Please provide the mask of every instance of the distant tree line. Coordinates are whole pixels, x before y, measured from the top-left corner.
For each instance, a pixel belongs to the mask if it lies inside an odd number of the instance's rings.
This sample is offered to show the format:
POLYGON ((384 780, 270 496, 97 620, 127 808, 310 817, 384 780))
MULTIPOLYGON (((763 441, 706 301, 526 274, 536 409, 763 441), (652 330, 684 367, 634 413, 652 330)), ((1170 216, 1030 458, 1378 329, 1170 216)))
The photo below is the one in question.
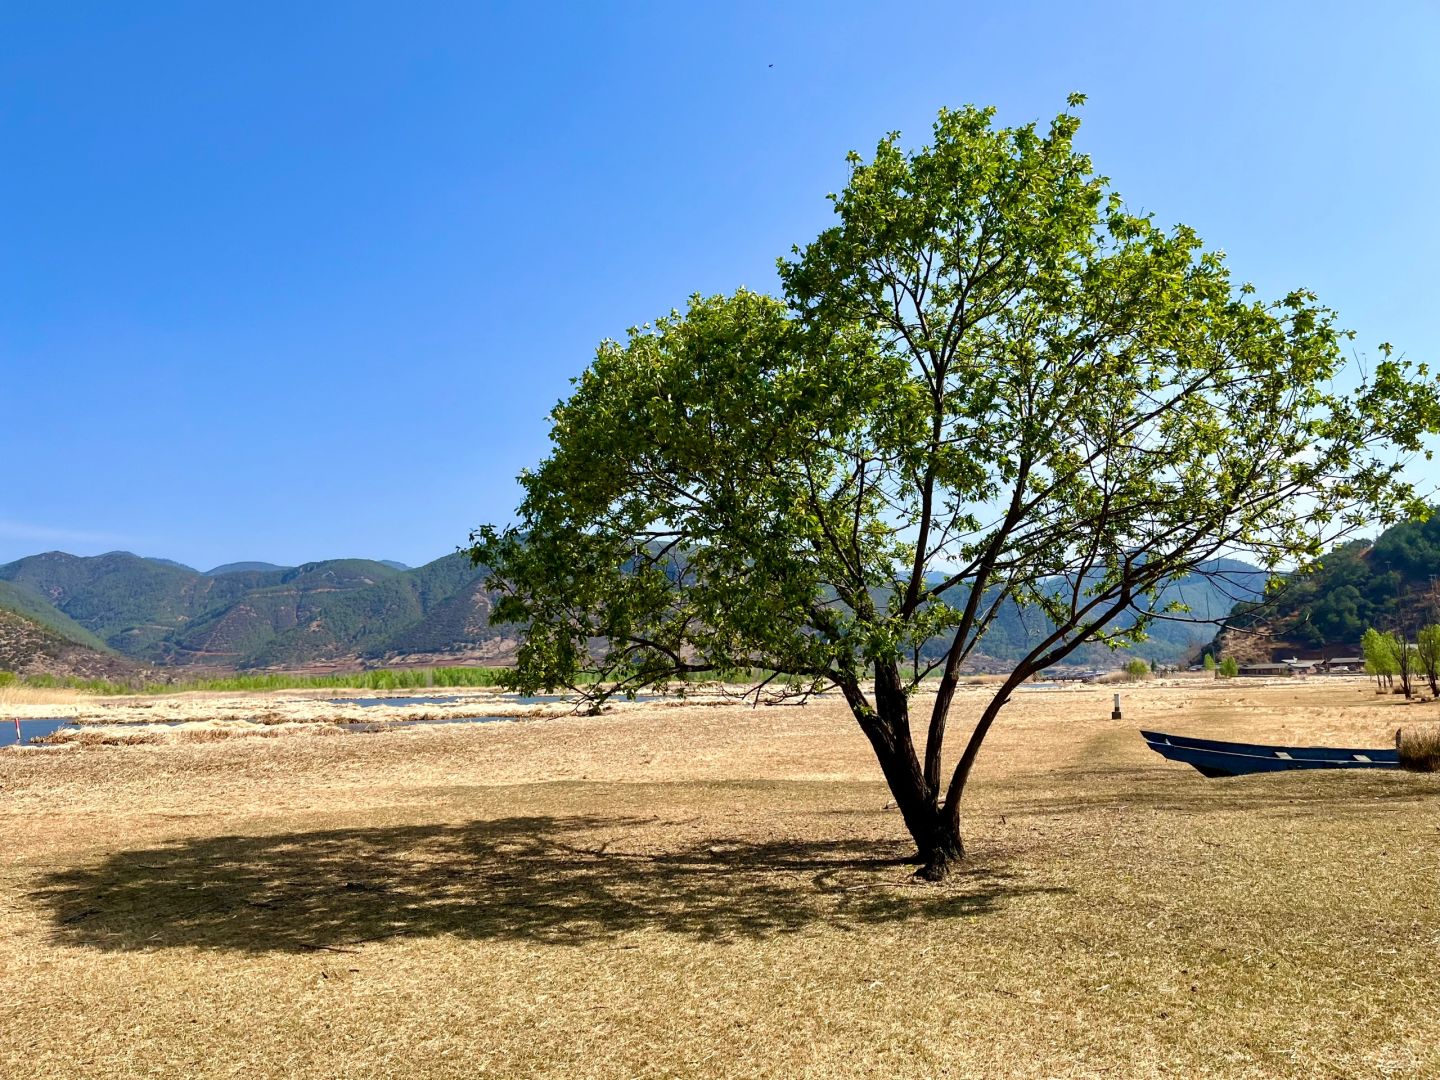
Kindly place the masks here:
POLYGON ((1440 697, 1440 625, 1421 626, 1412 639, 1408 630, 1379 631, 1373 627, 1366 629, 1360 641, 1366 672, 1375 678, 1378 690, 1390 688, 1399 680, 1401 691, 1407 699, 1413 696, 1416 683, 1423 678, 1428 685, 1433 696, 1440 697))

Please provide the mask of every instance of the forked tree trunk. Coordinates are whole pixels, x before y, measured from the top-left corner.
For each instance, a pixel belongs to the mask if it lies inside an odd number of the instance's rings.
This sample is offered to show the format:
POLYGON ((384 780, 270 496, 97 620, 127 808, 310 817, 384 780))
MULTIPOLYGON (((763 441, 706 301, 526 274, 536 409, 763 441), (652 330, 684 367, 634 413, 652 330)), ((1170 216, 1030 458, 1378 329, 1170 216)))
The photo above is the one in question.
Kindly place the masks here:
POLYGON ((961 800, 979 750, 989 730, 1017 685, 1027 677, 1030 669, 1023 664, 1002 684, 981 714, 958 761, 948 787, 942 792, 939 784, 928 781, 915 752, 908 717, 908 702, 896 667, 876 665, 875 706, 871 707, 855 683, 843 688, 853 712, 870 741, 893 796, 917 848, 918 877, 931 881, 943 881, 964 856, 960 814, 961 800))
POLYGON ((908 702, 900 686, 898 672, 877 669, 874 709, 868 706, 857 687, 844 688, 854 714, 870 742, 895 803, 916 846, 917 876, 930 881, 942 881, 964 856, 958 809, 958 796, 941 805, 939 788, 928 783, 914 748, 908 717, 908 702))
POLYGON ((964 856, 958 812, 948 812, 925 782, 922 773, 911 752, 907 752, 908 738, 896 740, 887 736, 887 732, 862 723, 906 827, 916 846, 917 876, 930 881, 942 881, 964 856))

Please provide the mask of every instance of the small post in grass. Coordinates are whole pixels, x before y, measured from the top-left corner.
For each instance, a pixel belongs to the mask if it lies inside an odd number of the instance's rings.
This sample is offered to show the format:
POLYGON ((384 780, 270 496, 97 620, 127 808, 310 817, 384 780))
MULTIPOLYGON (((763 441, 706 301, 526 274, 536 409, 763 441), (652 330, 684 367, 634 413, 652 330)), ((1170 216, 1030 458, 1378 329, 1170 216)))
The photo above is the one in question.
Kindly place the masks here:
POLYGON ((1111 715, 1111 720, 1123 720, 1120 702, 1120 694, 1114 693, 1114 703, 1111 715))

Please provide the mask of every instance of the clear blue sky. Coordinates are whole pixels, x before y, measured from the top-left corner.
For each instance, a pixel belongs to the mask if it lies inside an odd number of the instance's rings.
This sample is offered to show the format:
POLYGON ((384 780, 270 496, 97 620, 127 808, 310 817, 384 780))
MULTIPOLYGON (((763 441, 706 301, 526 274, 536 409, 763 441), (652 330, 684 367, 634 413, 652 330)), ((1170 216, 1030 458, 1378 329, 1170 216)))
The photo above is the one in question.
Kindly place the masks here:
POLYGON ((1440 8, 1433 4, 654 4, 347 3, 9 4, 0 15, 0 562, 54 547, 85 555, 121 547, 206 567, 226 561, 368 556, 420 563, 453 550, 479 522, 506 520, 518 497, 513 475, 546 454, 546 414, 603 339, 683 303, 689 293, 774 287, 774 259, 824 226, 848 149, 868 150, 890 128, 922 142, 940 105, 996 104, 1005 123, 1051 118, 1072 90, 1089 94, 1080 141, 1132 205, 1192 224, 1265 294, 1308 285, 1340 312, 1367 352, 1384 339, 1414 358, 1439 359, 1440 8))

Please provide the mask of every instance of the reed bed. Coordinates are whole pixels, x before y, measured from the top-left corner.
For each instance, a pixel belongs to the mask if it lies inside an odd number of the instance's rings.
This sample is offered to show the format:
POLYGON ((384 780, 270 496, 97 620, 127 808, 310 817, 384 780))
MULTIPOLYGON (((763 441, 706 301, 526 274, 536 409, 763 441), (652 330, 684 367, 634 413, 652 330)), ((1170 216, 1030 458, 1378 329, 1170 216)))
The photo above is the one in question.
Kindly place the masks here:
POLYGON ((0 712, 9 706, 30 705, 72 704, 77 700, 78 692, 74 690, 49 687, 36 687, 16 682, 6 685, 0 685, 0 712))
POLYGON ((1440 723, 1428 723, 1404 728, 1397 732, 1396 746, 1402 768, 1416 772, 1440 772, 1440 723))

